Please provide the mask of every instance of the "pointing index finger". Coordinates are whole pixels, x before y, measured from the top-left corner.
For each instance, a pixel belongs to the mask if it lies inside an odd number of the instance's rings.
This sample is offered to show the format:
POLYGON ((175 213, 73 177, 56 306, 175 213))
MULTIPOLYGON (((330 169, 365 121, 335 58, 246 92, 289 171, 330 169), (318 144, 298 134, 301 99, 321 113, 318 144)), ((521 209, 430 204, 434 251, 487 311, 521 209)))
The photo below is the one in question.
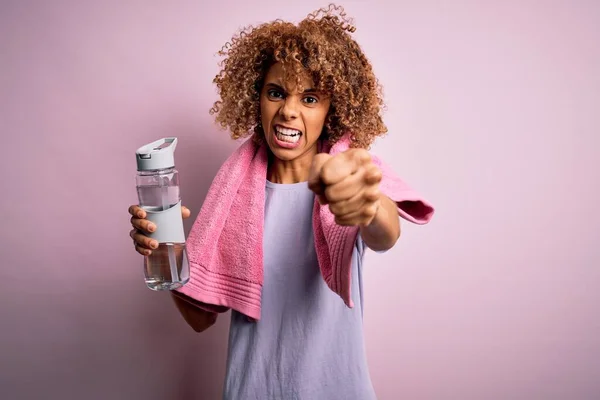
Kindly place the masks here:
POLYGON ((324 190, 323 183, 321 178, 321 174, 323 166, 327 163, 331 156, 325 153, 320 153, 315 156, 312 162, 308 182, 309 188, 314 192, 319 195, 323 194, 324 190))
POLYGON ((321 176, 322 181, 327 185, 332 185, 338 183, 347 177, 357 172, 361 166, 370 160, 370 156, 367 151, 360 149, 351 149, 335 156, 323 166, 321 176))

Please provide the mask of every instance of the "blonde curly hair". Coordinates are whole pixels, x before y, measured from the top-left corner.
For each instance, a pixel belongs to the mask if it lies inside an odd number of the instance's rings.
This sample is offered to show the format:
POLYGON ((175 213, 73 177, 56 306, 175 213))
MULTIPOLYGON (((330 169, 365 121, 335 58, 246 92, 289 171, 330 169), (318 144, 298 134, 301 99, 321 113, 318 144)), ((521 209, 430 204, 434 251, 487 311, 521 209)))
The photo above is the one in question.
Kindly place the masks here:
POLYGON ((377 137, 385 134, 387 130, 381 116, 383 108, 382 89, 373 71, 372 66, 358 44, 351 36, 355 29, 342 7, 331 4, 328 8, 322 8, 310 14, 297 25, 279 20, 257 26, 246 27, 233 37, 218 53, 225 58, 220 63, 221 69, 214 79, 220 98, 211 108, 210 113, 221 127, 230 129, 232 139, 240 139, 255 133, 254 137, 257 142, 262 142, 264 135, 260 121, 260 95, 266 73, 273 64, 280 62, 284 69, 284 78, 292 82, 295 78, 298 89, 302 91, 301 74, 308 72, 318 90, 330 96, 331 104, 323 133, 332 145, 348 131, 351 135, 351 147, 368 149, 377 137))

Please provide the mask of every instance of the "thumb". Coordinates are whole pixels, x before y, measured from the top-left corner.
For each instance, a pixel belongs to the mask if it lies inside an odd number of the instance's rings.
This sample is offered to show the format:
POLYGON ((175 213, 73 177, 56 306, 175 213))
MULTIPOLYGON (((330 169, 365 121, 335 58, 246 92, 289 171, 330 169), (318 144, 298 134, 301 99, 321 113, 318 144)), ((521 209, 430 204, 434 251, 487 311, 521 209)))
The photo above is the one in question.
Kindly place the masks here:
POLYGON ((315 194, 319 195, 323 195, 325 187, 320 177, 321 171, 324 165, 331 157, 331 155, 324 153, 320 153, 315 155, 312 162, 309 175, 308 183, 309 187, 315 194))

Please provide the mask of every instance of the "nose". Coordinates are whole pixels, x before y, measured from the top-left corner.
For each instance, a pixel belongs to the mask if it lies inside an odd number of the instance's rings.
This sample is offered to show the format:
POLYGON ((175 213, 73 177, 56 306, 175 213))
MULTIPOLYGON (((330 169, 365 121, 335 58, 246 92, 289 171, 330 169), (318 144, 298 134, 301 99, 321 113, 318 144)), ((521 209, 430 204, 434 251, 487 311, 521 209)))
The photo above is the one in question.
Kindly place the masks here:
POLYGON ((286 120, 293 120, 299 117, 298 101, 295 98, 295 96, 288 96, 284 101, 281 106, 279 110, 279 114, 286 120))

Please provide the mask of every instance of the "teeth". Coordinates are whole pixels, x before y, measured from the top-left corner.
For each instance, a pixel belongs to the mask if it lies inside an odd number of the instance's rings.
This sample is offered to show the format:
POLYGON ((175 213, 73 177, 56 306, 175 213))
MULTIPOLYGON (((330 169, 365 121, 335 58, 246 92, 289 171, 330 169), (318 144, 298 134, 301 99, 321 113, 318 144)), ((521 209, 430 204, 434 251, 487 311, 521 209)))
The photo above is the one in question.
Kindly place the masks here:
POLYGON ((294 143, 298 142, 298 141, 300 138, 300 134, 294 135, 296 136, 289 136, 276 132, 277 139, 283 142, 294 143))
POLYGON ((287 136, 294 136, 299 135, 302 133, 300 131, 293 129, 284 128, 279 126, 278 125, 275 129, 277 133, 287 136))
POLYGON ((300 131, 292 129, 285 128, 277 126, 275 129, 278 140, 285 142, 291 143, 295 143, 300 139, 301 133, 300 131))

